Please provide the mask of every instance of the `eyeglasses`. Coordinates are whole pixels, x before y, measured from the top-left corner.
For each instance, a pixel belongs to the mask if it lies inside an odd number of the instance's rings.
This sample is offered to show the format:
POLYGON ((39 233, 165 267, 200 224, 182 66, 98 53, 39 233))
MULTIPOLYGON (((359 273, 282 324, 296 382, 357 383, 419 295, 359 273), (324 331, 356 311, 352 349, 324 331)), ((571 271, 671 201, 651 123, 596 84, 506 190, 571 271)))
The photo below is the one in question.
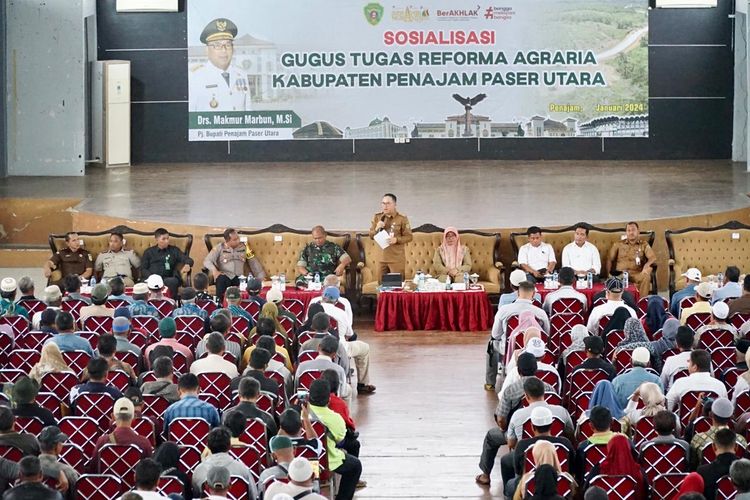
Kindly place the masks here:
POLYGON ((211 42, 207 44, 209 47, 215 50, 228 50, 232 48, 233 48, 233 42, 229 41, 224 41, 226 42, 211 42))

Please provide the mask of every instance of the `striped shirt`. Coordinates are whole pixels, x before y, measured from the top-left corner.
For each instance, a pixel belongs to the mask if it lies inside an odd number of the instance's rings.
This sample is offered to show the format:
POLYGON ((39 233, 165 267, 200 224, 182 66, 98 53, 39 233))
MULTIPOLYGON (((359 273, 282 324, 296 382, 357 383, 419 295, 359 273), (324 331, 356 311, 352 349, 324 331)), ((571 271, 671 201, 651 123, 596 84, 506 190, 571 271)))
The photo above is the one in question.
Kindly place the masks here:
POLYGON ((192 394, 183 397, 178 401, 169 406, 164 413, 164 434, 167 434, 169 425, 171 421, 177 418, 201 418, 205 420, 213 427, 220 425, 220 420, 217 410, 210 404, 198 399, 196 395, 192 394))

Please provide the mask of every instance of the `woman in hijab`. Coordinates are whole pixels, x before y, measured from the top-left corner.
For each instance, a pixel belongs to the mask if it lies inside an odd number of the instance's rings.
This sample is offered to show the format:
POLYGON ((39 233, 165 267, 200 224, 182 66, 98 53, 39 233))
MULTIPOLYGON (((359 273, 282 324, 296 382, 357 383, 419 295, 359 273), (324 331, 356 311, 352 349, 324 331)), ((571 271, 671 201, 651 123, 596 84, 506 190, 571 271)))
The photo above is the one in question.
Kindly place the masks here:
POLYGON ((442 243, 435 251, 433 258, 433 265, 438 276, 439 281, 444 282, 448 276, 454 282, 463 280, 463 273, 471 271, 472 263, 469 249, 466 245, 461 245, 458 230, 454 227, 447 227, 444 231, 442 243))
POLYGON ((616 346, 616 350, 623 350, 621 349, 633 350, 639 347, 643 347, 649 350, 652 360, 653 362, 654 355, 650 341, 647 336, 640 321, 634 318, 628 318, 625 322, 624 330, 625 338, 616 346))
POLYGON ((604 328, 601 335, 606 341, 606 335, 611 331, 619 331, 624 330, 625 323, 627 319, 632 317, 629 310, 624 307, 617 307, 613 313, 610 317, 609 321, 604 328))
MULTIPOLYGON (((517 360, 519 355, 524 352, 523 348, 514 352, 506 366, 505 375, 502 386, 498 394, 498 398, 501 399, 505 389, 511 384, 521 379, 517 368, 517 360)), ((541 338, 541 329, 534 327, 530 327, 523 333, 523 345, 526 346, 531 338, 541 338)))
MULTIPOLYGON (((536 485, 535 495, 541 494, 538 489, 539 485, 536 475, 541 467, 545 465, 549 466, 558 475, 562 472, 558 456, 555 448, 553 444, 544 440, 539 440, 532 446, 532 455, 534 459, 535 466, 535 470, 531 472, 523 474, 515 490, 513 500, 519 500, 528 497, 525 486, 527 481, 532 474, 535 478, 535 487, 536 485)), ((574 491, 576 487, 575 482, 570 478, 574 491)), ((556 490, 557 478, 555 478, 555 492, 556 490)), ((543 497, 535 496, 532 498, 547 498, 543 497)))
POLYGON ((189 500, 192 498, 191 489, 191 485, 185 472, 180 469, 180 451, 178 445, 170 441, 166 441, 159 446, 155 451, 153 457, 154 461, 160 464, 162 469, 161 476, 171 476, 176 477, 184 484, 184 496, 185 500, 189 500))
POLYGON ((591 409, 597 406, 602 406, 610 410, 613 419, 620 420, 626 415, 618 400, 613 384, 607 380, 602 380, 597 383, 592 394, 589 404, 589 408, 581 416, 578 423, 580 424, 583 420, 589 416, 591 409))
POLYGON ((570 346, 565 349, 560 357, 558 364, 558 371, 562 379, 564 379, 567 366, 567 359, 570 353, 576 351, 585 351, 584 339, 589 335, 586 325, 582 324, 573 326, 570 332, 571 342, 570 346))
POLYGON ((624 434, 615 434, 610 440, 607 445, 607 453, 605 459, 599 464, 595 465, 586 477, 584 488, 587 488, 591 480, 598 475, 602 474, 607 475, 618 475, 627 476, 635 479, 638 486, 634 499, 646 499, 644 477, 641 468, 637 461, 633 457, 633 453, 630 442, 624 434))
POLYGON ((664 323, 670 316, 664 308, 663 299, 659 296, 652 296, 648 298, 646 313, 642 321, 642 324, 647 334, 652 335, 662 328, 664 323))
MULTIPOLYGON (((650 382, 645 382, 632 394, 625 409, 626 422, 630 429, 634 429, 638 422, 643 417, 654 417, 659 411, 666 410, 664 394, 657 384, 650 382), (638 409, 639 401, 643 403, 643 407, 638 409)), ((676 431, 680 433, 680 426, 679 419, 677 419, 676 431)))
POLYGON ((35 380, 40 384, 44 375, 48 373, 59 373, 68 371, 72 371, 63 358, 59 347, 54 342, 47 342, 42 349, 39 362, 32 367, 29 373, 29 377, 35 380))
POLYGON ((559 474, 552 465, 544 464, 536 469, 534 474, 535 490, 533 495, 526 493, 525 499, 554 500, 564 500, 564 497, 560 496, 557 489, 558 485, 558 480, 559 474))
POLYGON ((696 472, 690 472, 683 480, 678 491, 672 498, 672 500, 678 500, 684 495, 690 493, 698 493, 702 495, 704 492, 705 484, 702 476, 696 472))
POLYGON ((662 354, 676 347, 675 339, 677 331, 680 325, 679 320, 671 317, 666 319, 662 326, 662 337, 657 340, 651 342, 651 347, 650 351, 654 353, 655 360, 659 366, 654 366, 654 368, 660 371, 662 354))
POLYGON ((519 320, 518 326, 511 332, 506 350, 505 359, 505 365, 507 366, 513 356, 514 348, 517 335, 525 334, 526 331, 531 328, 536 328, 537 332, 542 332, 542 327, 538 322, 533 311, 524 311, 518 316, 519 320))
MULTIPOLYGON (((288 333, 284 327, 280 323, 278 319, 278 308, 274 302, 266 302, 262 307, 258 318, 268 318, 274 321, 276 332, 282 335, 285 340, 285 345, 288 350, 290 347, 290 343, 288 337, 288 333)), ((253 327, 248 338, 252 339, 257 331, 257 327, 253 327)))

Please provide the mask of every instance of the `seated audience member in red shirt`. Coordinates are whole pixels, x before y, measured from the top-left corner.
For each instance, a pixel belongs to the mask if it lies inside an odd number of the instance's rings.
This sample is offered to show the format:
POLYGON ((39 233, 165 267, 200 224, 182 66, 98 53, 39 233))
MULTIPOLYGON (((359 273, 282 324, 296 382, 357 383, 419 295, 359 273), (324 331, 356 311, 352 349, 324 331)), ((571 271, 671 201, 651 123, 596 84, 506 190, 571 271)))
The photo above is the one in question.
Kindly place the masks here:
POLYGON ((359 434, 356 430, 355 423, 350 414, 349 409, 345 401, 336 395, 339 387, 339 379, 337 371, 330 369, 323 371, 323 378, 327 380, 331 387, 331 392, 328 407, 342 417, 346 425, 346 436, 338 446, 344 449, 350 454, 356 457, 359 457, 360 443, 357 438, 359 434))
POLYGON ((143 453, 142 456, 146 458, 151 456, 153 452, 153 448, 148 439, 140 435, 132 429, 131 425, 135 415, 135 408, 131 400, 123 396, 114 403, 113 415, 115 422, 115 430, 111 433, 102 435, 96 442, 94 455, 91 464, 91 471, 97 471, 99 466, 99 456, 101 448, 107 444, 126 445, 135 445, 139 447, 143 453))

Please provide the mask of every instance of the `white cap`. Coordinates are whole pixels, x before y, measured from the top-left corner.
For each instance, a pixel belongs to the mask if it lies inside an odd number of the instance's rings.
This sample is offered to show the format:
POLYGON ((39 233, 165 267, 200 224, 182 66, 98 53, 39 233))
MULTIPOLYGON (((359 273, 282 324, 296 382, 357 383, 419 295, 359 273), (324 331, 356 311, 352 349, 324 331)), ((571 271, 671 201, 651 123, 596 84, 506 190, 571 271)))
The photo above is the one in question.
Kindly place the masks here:
POLYGON ((54 302, 59 301, 62 297, 62 293, 58 285, 49 285, 44 290, 44 298, 46 302, 54 302))
POLYGON ((531 421, 533 425, 539 427, 544 426, 551 425, 553 421, 553 415, 549 408, 542 406, 537 406, 532 409, 531 415, 531 421))
POLYGON ((681 275, 689 280, 699 282, 702 280, 702 275, 700 270, 696 268, 689 268, 686 272, 681 275))
POLYGON ((541 338, 533 337, 527 343, 524 348, 524 351, 532 354, 535 358, 540 358, 544 356, 546 347, 544 342, 541 338))
POLYGON ((517 287, 523 282, 527 280, 527 276, 525 272, 521 269, 517 269, 512 271, 510 275, 510 281, 511 285, 517 287))
POLYGON ((715 318, 720 319, 726 319, 729 314, 729 307, 726 303, 722 301, 718 301, 712 305, 712 313, 715 318))
POLYGON ((313 475, 313 470, 309 461, 303 457, 296 457, 289 465, 288 472, 288 476, 292 481, 301 482, 309 480, 313 475))
POLYGON ((708 298, 711 296, 712 292, 712 288, 710 284, 706 282, 701 282, 695 289, 696 293, 700 296, 704 298, 708 298))
POLYGON ((17 288, 17 283, 15 279, 11 277, 7 277, 2 279, 0 283, 0 290, 3 292, 14 292, 17 288))
POLYGON ((266 295, 266 300, 277 304, 283 301, 283 293, 277 288, 273 288, 269 289, 266 295))
POLYGON ((647 365, 650 360, 650 353, 647 348, 643 347, 638 347, 632 351, 632 364, 638 363, 643 365, 647 365))
POLYGON ((164 288, 163 280, 161 276, 156 274, 152 274, 147 278, 146 283, 150 290, 160 290, 164 288))

